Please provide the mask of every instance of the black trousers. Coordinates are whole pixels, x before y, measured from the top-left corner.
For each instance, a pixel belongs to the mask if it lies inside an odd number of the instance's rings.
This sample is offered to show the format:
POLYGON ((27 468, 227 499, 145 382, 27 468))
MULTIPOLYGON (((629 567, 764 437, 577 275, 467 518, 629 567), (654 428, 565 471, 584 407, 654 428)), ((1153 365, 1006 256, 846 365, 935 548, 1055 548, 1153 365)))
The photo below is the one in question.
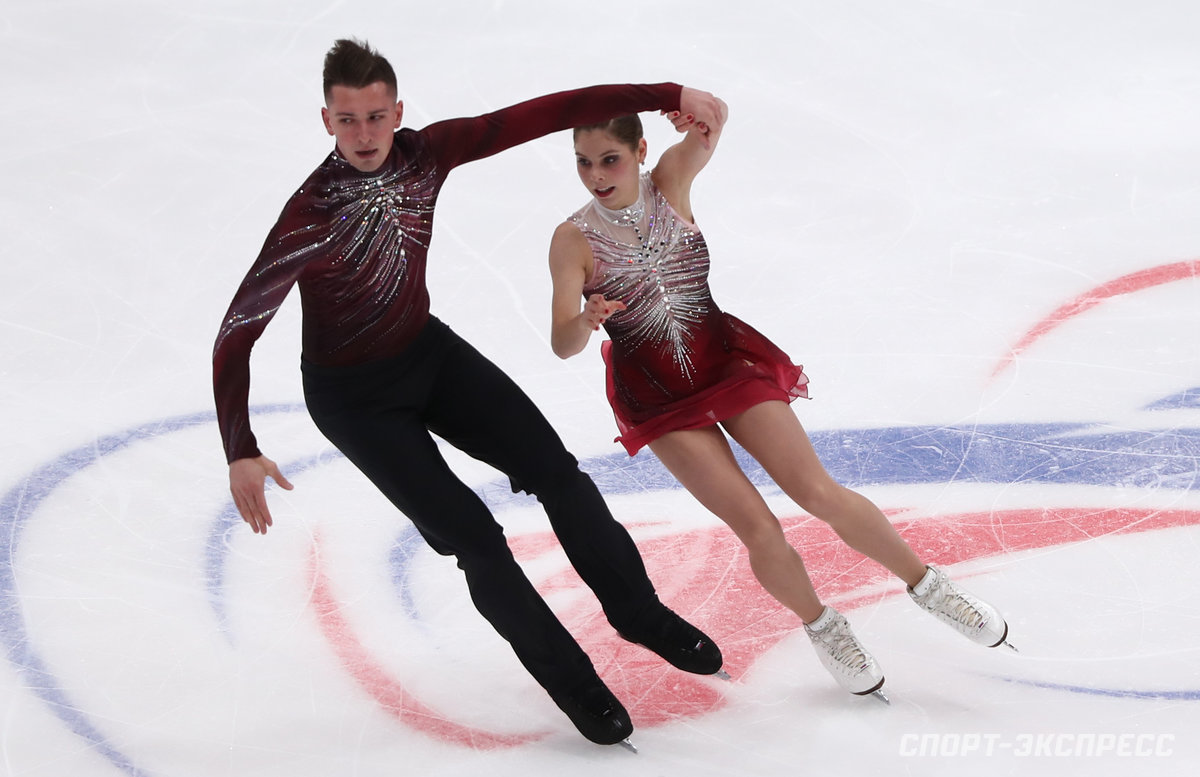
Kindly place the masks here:
POLYGON ((509 643, 528 672, 551 694, 564 692, 595 675, 591 661, 539 595, 513 557, 501 528, 479 496, 453 473, 441 455, 431 433, 509 476, 514 488, 537 496, 569 560, 598 598, 611 624, 620 631, 632 631, 638 616, 659 604, 639 553, 626 529, 613 518, 598 490, 534 404, 509 377, 435 317, 402 355, 379 362, 336 368, 302 364, 307 407, 319 430, 411 520, 436 553, 456 556, 476 608, 509 643))

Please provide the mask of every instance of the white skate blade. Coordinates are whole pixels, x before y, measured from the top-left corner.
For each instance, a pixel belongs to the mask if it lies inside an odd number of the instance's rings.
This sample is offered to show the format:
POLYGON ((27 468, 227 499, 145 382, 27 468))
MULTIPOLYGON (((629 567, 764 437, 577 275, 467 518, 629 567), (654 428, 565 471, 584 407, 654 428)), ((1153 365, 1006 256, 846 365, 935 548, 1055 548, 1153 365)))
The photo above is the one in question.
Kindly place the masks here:
POLYGON ((1014 645, 1006 640, 1001 643, 1004 647, 1007 647, 1015 653, 1020 653, 1019 649, 1014 645))
POLYGON ((881 690, 877 690, 869 694, 873 697, 876 698, 886 705, 890 706, 890 699, 881 690))
POLYGON ((619 744, 634 754, 638 754, 638 748, 628 739, 624 739, 619 744))

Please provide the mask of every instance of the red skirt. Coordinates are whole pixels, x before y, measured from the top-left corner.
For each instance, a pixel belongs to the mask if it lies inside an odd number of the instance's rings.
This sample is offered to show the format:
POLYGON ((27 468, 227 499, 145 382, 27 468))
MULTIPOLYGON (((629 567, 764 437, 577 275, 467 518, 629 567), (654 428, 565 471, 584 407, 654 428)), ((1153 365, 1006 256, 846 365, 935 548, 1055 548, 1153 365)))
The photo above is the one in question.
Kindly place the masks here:
POLYGON ((795 365, 786 354, 758 331, 730 314, 718 312, 706 323, 691 350, 694 374, 688 379, 666 354, 647 352, 621 353, 610 340, 603 342, 601 351, 606 365, 606 389, 620 435, 616 438, 632 457, 640 448, 669 432, 710 426, 741 413, 762 402, 776 400, 789 402, 808 395, 807 378, 801 365, 795 365))

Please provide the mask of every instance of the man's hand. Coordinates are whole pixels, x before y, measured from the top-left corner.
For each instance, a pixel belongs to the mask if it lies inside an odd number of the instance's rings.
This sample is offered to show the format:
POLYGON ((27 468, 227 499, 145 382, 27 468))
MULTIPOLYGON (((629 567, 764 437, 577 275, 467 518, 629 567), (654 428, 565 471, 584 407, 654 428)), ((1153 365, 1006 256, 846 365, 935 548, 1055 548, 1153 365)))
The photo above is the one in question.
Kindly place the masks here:
POLYGON ((242 517, 250 526, 255 533, 264 534, 273 522, 265 499, 265 481, 268 476, 286 490, 292 490, 293 486, 281 473, 274 461, 260 455, 259 457, 238 459, 230 463, 229 468, 230 488, 235 505, 242 517))

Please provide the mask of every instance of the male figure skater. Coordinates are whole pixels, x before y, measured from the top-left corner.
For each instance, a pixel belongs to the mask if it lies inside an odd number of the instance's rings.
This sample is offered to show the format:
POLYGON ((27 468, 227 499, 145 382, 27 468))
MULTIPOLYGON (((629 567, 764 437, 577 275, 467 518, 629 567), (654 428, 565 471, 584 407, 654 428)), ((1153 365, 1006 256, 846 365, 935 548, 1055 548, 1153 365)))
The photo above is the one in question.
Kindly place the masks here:
POLYGON ((634 543, 540 412, 512 380, 430 313, 425 269, 437 196, 453 168, 558 130, 637 111, 664 110, 682 130, 693 121, 720 129, 724 105, 710 94, 672 84, 600 86, 549 95, 477 117, 440 121, 418 131, 400 128, 403 112, 394 71, 385 58, 363 43, 339 39, 325 57, 323 122, 336 147, 287 202, 223 320, 214 348, 214 392, 235 505, 256 534, 273 525, 263 489, 267 476, 287 490, 292 487, 272 460, 263 455, 249 424, 250 350, 295 284, 302 301, 302 373, 306 405, 319 430, 412 521, 435 552, 456 557, 477 609, 511 645, 518 658, 587 739, 603 744, 621 743, 633 730, 627 711, 598 677, 590 660, 538 594, 512 556, 502 530, 479 497, 453 474, 439 453, 431 433, 508 475, 514 488, 536 495, 569 559, 598 598, 609 621, 626 640, 640 643, 683 670, 703 674, 719 672, 723 658, 712 640, 660 603, 634 543))

